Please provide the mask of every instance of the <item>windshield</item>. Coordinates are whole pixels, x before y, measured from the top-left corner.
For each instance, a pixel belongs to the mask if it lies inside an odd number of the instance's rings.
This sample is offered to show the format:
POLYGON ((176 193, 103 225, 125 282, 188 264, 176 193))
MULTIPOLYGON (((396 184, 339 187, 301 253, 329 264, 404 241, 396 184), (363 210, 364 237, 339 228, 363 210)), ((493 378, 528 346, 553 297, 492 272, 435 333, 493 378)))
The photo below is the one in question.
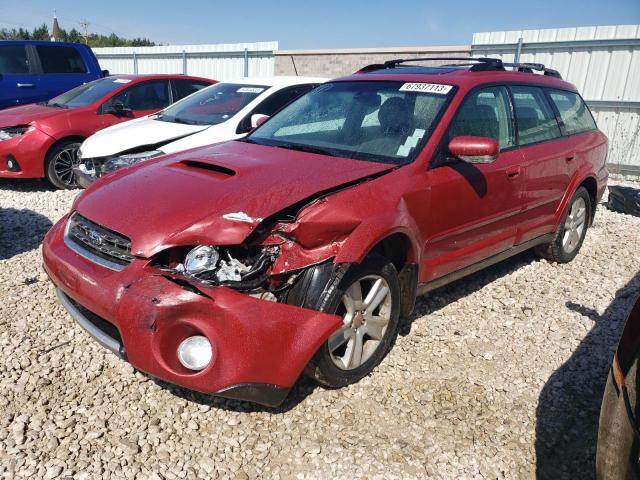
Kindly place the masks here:
POLYGON ((48 101, 46 105, 54 107, 69 108, 87 106, 101 99, 106 95, 115 90, 121 87, 130 80, 113 78, 104 78, 84 84, 66 92, 48 101))
POLYGON ((451 86, 422 83, 410 83, 390 81, 355 81, 330 83, 319 87, 286 107, 248 137, 246 141, 266 145, 363 160, 369 160, 395 164, 403 164, 413 161, 430 135, 435 121, 453 90, 451 86))
POLYGON ((164 121, 200 125, 216 125, 224 122, 233 116, 257 97, 269 88, 268 86, 224 83, 219 83, 193 94, 181 101, 170 106, 158 115, 157 119, 164 121))

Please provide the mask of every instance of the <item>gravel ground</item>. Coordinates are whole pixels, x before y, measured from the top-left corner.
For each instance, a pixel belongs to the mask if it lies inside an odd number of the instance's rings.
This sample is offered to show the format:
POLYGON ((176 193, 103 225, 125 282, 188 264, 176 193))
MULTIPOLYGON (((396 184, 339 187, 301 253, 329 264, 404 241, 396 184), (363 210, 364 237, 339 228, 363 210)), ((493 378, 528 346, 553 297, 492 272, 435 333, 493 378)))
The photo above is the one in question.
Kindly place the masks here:
POLYGON ((197 394, 150 380, 94 343, 61 308, 41 267, 40 241, 48 228, 67 211, 77 191, 51 192, 38 182, 0 183, 0 473, 3 478, 219 478, 535 478, 593 478, 598 415, 603 386, 624 319, 640 289, 640 219, 600 209, 580 255, 569 265, 555 266, 526 253, 420 298, 414 316, 404 323, 394 349, 372 375, 357 384, 340 390, 326 390, 302 379, 282 408, 274 410, 197 394))

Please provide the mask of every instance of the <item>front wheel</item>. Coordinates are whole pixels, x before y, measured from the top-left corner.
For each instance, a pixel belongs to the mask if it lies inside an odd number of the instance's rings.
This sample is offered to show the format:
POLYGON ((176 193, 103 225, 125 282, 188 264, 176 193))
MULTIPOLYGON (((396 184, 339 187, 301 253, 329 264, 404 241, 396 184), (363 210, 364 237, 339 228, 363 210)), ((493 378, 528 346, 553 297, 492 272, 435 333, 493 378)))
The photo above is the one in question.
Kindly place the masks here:
POLYGON ((390 349, 396 336, 400 312, 400 287, 397 272, 393 264, 383 257, 372 256, 359 265, 353 265, 347 272, 337 288, 333 289, 324 303, 327 311, 341 316, 343 320, 342 326, 328 338, 316 353, 305 370, 306 374, 325 386, 336 388, 345 386, 358 381, 370 373, 382 360, 390 349))
POLYGON ((553 262, 562 263, 567 263, 574 259, 579 251, 584 241, 589 224, 592 208, 590 196, 584 187, 580 187, 576 192, 569 203, 560 227, 553 239, 550 243, 537 247, 536 252, 541 257, 553 262))
POLYGON ((72 141, 66 141, 56 145, 48 152, 45 162, 47 180, 58 189, 68 189, 77 188, 74 169, 79 163, 78 153, 81 143, 72 141))

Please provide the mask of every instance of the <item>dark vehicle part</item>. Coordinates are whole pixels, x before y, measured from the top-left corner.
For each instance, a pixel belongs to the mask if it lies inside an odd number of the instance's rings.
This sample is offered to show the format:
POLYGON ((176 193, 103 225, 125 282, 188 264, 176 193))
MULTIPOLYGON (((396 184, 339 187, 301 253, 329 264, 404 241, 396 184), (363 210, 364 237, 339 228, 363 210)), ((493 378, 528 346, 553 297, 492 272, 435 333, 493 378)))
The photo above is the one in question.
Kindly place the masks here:
POLYGON ((600 415, 596 462, 596 479, 623 480, 640 478, 640 452, 638 447, 640 443, 640 402, 638 402, 638 361, 640 354, 640 299, 639 297, 629 316, 612 363, 603 397, 600 415))
POLYGON ((607 206, 610 210, 636 216, 640 216, 640 189, 624 186, 609 186, 609 196, 607 206))
POLYGON ((343 318, 343 326, 332 334, 316 353, 305 370, 306 374, 327 387, 338 388, 358 381, 367 375, 379 364, 389 351, 395 339, 400 313, 401 294, 397 271, 391 262, 379 255, 370 255, 362 264, 351 265, 345 273, 342 267, 331 264, 323 264, 307 269, 286 297, 289 303, 330 313, 335 313, 343 318))

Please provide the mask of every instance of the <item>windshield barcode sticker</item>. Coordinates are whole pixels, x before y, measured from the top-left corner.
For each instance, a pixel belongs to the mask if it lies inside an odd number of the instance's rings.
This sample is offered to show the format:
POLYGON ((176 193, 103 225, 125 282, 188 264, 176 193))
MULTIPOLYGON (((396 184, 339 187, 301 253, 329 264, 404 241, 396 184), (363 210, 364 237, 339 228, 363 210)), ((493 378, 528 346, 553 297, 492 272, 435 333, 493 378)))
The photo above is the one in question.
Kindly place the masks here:
POLYGON ((406 83, 398 90, 401 91, 427 93, 441 94, 444 95, 448 94, 452 87, 451 85, 438 84, 424 83, 406 83))
POLYGON ((258 94, 264 91, 264 88, 246 87, 242 87, 237 90, 237 93, 254 93, 258 94))

